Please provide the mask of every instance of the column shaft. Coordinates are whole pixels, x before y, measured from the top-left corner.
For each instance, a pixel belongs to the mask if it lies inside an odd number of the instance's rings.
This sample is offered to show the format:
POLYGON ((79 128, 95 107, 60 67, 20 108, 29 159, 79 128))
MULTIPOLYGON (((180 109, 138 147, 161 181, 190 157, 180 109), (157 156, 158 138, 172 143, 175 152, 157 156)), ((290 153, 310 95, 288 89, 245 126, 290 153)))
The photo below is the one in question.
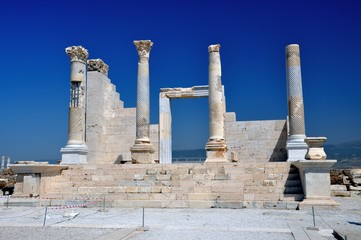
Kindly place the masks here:
POLYGON ((61 164, 75 164, 86 163, 86 156, 87 152, 85 124, 86 104, 86 80, 87 68, 86 64, 88 56, 88 51, 84 48, 80 46, 73 46, 65 49, 71 61, 70 86, 70 99, 69 108, 68 131, 68 142, 66 147, 61 149, 62 155, 62 160, 61 164))
POLYGON ((206 162, 220 162, 227 161, 226 155, 227 148, 224 136, 225 115, 224 110, 224 101, 222 85, 221 78, 221 67, 220 56, 219 52, 220 46, 219 44, 209 46, 209 80, 209 115, 210 137, 208 142, 206 146, 207 156, 206 162))
POLYGON ((288 101, 289 129, 289 134, 286 147, 288 151, 288 161, 292 161, 301 160, 305 159, 305 155, 307 151, 307 145, 304 141, 305 137, 304 108, 303 99, 302 82, 301 73, 300 56, 299 45, 295 44, 291 44, 286 47, 286 71, 287 79, 288 101))
POLYGON ((137 49, 139 58, 138 63, 137 93, 136 123, 136 138, 135 143, 131 149, 130 148, 133 163, 155 163, 154 158, 154 149, 151 143, 149 138, 150 118, 150 108, 149 85, 149 56, 151 48, 154 43, 149 40, 142 40, 138 41, 133 41, 137 49))
POLYGON ((144 143, 150 143, 149 136, 150 112, 149 79, 149 58, 140 56, 138 64, 137 92, 137 98, 136 121, 136 137, 137 141, 144 143))

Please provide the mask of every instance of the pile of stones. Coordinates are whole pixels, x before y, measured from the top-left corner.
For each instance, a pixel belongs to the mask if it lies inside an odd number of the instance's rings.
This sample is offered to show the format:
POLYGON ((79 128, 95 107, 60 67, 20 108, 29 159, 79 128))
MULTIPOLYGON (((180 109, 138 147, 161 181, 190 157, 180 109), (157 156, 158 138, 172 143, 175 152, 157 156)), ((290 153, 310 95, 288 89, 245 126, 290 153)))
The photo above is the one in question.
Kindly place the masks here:
POLYGON ((3 195, 11 195, 13 192, 16 181, 16 176, 13 171, 12 169, 8 168, 7 169, 3 169, 0 173, 0 188, 3 192, 3 195))
POLYGON ((333 196, 350 197, 361 197, 361 169, 333 169, 330 171, 331 183, 331 195, 333 196))

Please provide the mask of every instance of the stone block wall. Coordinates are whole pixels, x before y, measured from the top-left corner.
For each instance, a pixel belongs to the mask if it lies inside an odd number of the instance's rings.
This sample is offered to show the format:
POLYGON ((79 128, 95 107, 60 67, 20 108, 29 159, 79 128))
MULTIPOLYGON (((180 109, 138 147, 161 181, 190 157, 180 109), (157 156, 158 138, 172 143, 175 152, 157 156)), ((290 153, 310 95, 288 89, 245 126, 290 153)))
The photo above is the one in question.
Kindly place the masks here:
MULTIPOLYGON (((124 103, 120 100, 119 93, 116 92, 116 87, 111 82, 107 76, 96 71, 88 71, 87 90, 88 95, 87 102, 86 129, 86 141, 89 150, 88 159, 88 164, 113 164, 131 160, 131 156, 130 149, 134 144, 136 133, 136 108, 124 108, 124 103)), ((230 112, 226 114, 226 121, 225 134, 228 147, 228 159, 231 159, 231 152, 235 152, 240 162, 261 162, 286 161, 287 157, 287 152, 285 148, 287 137, 287 133, 286 120, 252 121, 237 121, 235 112, 230 112)), ((152 124, 150 127, 150 138, 155 150, 155 159, 159 160, 159 131, 158 124, 152 124)))
MULTIPOLYGON (((89 71, 87 77, 87 92, 88 96, 87 101, 86 130, 86 142, 89 150, 88 155, 88 164, 113 164, 131 160, 130 148, 135 143, 136 129, 136 108, 124 108, 124 103, 120 99, 119 93, 117 93, 115 85, 111 83, 110 79, 105 75, 96 71, 89 71)), ((150 129, 151 133, 151 140, 156 151, 155 156, 158 160, 158 136, 158 125, 151 125, 150 129)))
POLYGON ((233 163, 201 164, 159 164, 151 165, 147 164, 97 165, 70 166, 68 170, 63 170, 61 175, 49 177, 43 175, 42 180, 41 196, 47 198, 57 198, 66 201, 73 199, 93 199, 105 197, 109 205, 116 207, 160 207, 183 208, 208 208, 212 207, 229 208, 255 207, 284 208, 296 209, 298 203, 294 200, 302 200, 303 194, 296 193, 294 189, 301 189, 298 172, 291 171, 290 163, 283 162, 281 163, 233 163))
POLYGON ((287 161, 287 152, 285 148, 287 137, 287 129, 286 120, 249 121, 236 121, 236 114, 231 112, 228 113, 226 113, 226 139, 228 147, 228 159, 231 159, 231 153, 232 151, 236 153, 240 162, 252 162, 256 163, 261 162, 272 162, 287 161))

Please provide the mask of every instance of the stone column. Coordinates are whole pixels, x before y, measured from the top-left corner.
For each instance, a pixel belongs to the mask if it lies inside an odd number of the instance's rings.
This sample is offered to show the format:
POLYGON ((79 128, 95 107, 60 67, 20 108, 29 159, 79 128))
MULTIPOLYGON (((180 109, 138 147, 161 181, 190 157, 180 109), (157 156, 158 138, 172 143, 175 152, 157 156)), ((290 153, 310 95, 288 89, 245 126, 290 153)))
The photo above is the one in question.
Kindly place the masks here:
POLYGON ((3 170, 4 168, 5 160, 5 156, 2 156, 1 161, 1 169, 0 170, 3 170))
POLYGON ((306 143, 303 141, 306 137, 305 132, 304 113, 304 109, 302 87, 301 69, 300 62, 300 56, 299 45, 295 44, 291 44, 286 47, 286 71, 287 79, 288 101, 288 114, 289 132, 286 147, 288 154, 288 161, 304 160, 308 148, 306 143))
POLYGON ((7 159, 7 169, 9 169, 10 168, 11 160, 10 156, 8 156, 7 159))
POLYGON ((161 92, 160 94, 159 101, 159 162, 162 163, 172 163, 172 124, 171 107, 170 103, 171 99, 167 97, 165 93, 161 92))
POLYGON ((227 147, 224 135, 225 116, 223 92, 222 88, 221 75, 220 51, 220 44, 212 45, 208 46, 209 56, 209 80, 208 78, 209 86, 209 98, 210 136, 208 143, 206 145, 207 158, 205 162, 228 162, 226 155, 227 147))
POLYGON ((138 41, 134 41, 139 56, 138 65, 137 92, 136 122, 136 137, 135 144, 130 148, 133 163, 155 163, 154 158, 154 148, 150 142, 149 133, 150 121, 150 117, 149 76, 149 57, 151 48, 154 43, 149 40, 142 40, 138 41))
POLYGON ((86 82, 87 66, 86 66, 88 55, 88 51, 81 46, 73 46, 65 49, 71 61, 70 90, 69 118, 68 133, 68 142, 65 148, 61 148, 62 158, 61 164, 84 164, 88 162, 86 158, 88 150, 86 143, 85 126, 86 100, 86 82))

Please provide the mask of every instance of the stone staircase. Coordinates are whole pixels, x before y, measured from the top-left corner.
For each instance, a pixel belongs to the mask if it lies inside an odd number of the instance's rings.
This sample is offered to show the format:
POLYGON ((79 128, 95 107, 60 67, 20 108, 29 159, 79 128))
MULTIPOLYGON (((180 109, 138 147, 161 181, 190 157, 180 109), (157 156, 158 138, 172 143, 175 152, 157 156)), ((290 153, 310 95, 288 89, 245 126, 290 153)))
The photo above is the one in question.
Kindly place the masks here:
POLYGON ((302 201, 304 197, 304 195, 301 181, 298 169, 295 166, 291 165, 290 168, 288 175, 288 177, 285 183, 284 195, 284 199, 292 200, 297 201, 302 201))
POLYGON ((42 198, 52 198, 61 199, 65 202, 76 199, 101 199, 105 198, 108 206, 119 207, 146 207, 169 208, 262 208, 297 209, 299 201, 303 199, 303 194, 297 168, 286 162, 272 162, 268 163, 229 163, 195 164, 156 164, 152 165, 142 164, 133 165, 129 164, 112 164, 76 166, 71 166, 68 170, 64 170, 61 175, 48 178, 42 176, 42 198))

